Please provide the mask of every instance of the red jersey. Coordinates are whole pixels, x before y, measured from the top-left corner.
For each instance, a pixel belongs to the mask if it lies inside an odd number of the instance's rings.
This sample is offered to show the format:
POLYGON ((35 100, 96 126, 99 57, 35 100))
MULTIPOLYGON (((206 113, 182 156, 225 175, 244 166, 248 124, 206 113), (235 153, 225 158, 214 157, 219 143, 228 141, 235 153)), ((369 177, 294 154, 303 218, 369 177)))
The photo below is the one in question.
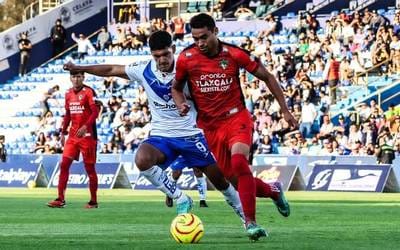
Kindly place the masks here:
POLYGON ((212 57, 208 57, 200 52, 197 46, 193 45, 182 51, 179 56, 176 65, 176 81, 187 81, 189 86, 191 96, 198 112, 198 124, 200 128, 210 128, 216 126, 218 122, 222 120, 230 114, 235 113, 245 108, 244 99, 241 89, 239 78, 239 69, 243 68, 252 74, 256 71, 259 65, 259 61, 250 56, 248 52, 236 46, 219 41, 219 50, 218 54, 212 57))
POLYGON ((85 125, 87 126, 87 132, 84 137, 90 136, 95 139, 97 139, 96 123, 95 122, 99 111, 97 107, 95 102, 96 94, 94 90, 85 85, 77 92, 72 88, 67 91, 65 95, 65 107, 66 113, 64 119, 62 132, 65 133, 71 121, 71 126, 69 130, 69 136, 74 138, 78 129, 85 125))

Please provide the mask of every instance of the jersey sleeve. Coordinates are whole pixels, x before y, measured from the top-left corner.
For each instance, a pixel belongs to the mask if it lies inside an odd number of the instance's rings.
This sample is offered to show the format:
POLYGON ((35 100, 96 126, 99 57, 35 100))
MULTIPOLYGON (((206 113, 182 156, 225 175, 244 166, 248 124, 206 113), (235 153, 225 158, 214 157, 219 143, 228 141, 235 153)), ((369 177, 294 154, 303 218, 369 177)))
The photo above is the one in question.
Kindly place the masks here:
POLYGON ((176 64, 176 72, 175 79, 179 82, 183 82, 187 80, 187 73, 188 75, 187 67, 186 58, 184 54, 186 52, 182 52, 178 57, 176 64))
POLYGON ((86 92, 87 100, 88 100, 88 104, 89 106, 97 104, 95 103, 96 99, 96 93, 93 91, 95 90, 89 89, 90 90, 86 92))
POLYGON ((234 48, 231 52, 232 56, 237 63, 240 67, 246 69, 247 72, 253 73, 257 70, 260 64, 260 62, 256 56, 251 55, 246 51, 238 48, 234 48))
POLYGON ((130 64, 125 66, 125 72, 127 76, 128 76, 130 80, 135 81, 139 81, 140 83, 141 76, 143 73, 143 65, 141 64, 136 63, 132 63, 130 64))

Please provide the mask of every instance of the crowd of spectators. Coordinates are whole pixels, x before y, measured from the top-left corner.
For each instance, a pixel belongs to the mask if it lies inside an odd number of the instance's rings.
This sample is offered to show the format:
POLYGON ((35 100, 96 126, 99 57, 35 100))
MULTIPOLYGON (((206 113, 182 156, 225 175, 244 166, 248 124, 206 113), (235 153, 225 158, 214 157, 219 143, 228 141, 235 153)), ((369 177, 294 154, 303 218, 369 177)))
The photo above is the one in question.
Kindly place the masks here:
MULTIPOLYGON (((299 13, 296 29, 287 30, 287 36, 297 36, 298 42, 279 50, 275 49, 272 40, 281 31, 279 20, 269 14, 265 15, 266 28, 255 36, 245 37, 240 46, 259 58, 269 71, 275 75, 283 90, 287 103, 300 125, 299 130, 291 131, 281 114, 279 106, 264 83, 243 71, 240 76, 246 106, 253 114, 255 127, 254 144, 255 154, 270 154, 274 153, 293 154, 344 155, 377 155, 380 162, 390 162, 390 158, 400 153, 400 109, 393 104, 385 113, 379 106, 375 99, 357 106, 355 111, 342 114, 335 119, 331 119, 331 108, 339 100, 347 96, 346 86, 366 84, 367 80, 364 74, 367 70, 378 75, 394 75, 400 73, 400 43, 399 39, 400 25, 400 13, 396 14, 393 22, 373 11, 367 9, 361 12, 346 13, 342 12, 329 18, 324 25, 323 33, 319 21, 310 13, 299 13)), ((135 99, 132 103, 124 100, 124 94, 133 84, 112 78, 105 78, 102 92, 109 92, 111 97, 104 105, 99 120, 102 124, 106 124, 112 129, 113 134, 108 142, 101 145, 101 153, 132 153, 139 143, 148 135, 151 116, 148 109, 146 93, 140 86, 135 88, 135 99)), ((103 26, 96 43, 97 49, 140 49, 147 44, 147 39, 150 33, 156 30, 166 30, 174 34, 175 39, 184 39, 182 34, 186 30, 181 18, 177 16, 168 24, 160 18, 141 23, 135 33, 129 28, 118 27, 116 38, 112 38, 103 26)), ((45 135, 44 144, 54 139, 45 135)))

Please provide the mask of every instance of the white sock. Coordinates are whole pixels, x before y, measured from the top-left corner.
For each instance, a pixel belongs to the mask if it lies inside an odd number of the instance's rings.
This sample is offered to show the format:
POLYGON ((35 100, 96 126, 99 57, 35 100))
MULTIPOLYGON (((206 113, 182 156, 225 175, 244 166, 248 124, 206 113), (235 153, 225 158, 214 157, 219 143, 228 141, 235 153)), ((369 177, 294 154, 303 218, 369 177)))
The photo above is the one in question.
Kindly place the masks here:
POLYGON ((229 186, 226 190, 221 191, 222 195, 223 194, 226 201, 232 208, 235 212, 240 218, 243 224, 244 222, 245 224, 245 219, 243 210, 242 206, 238 193, 230 183, 229 186))
POLYGON ((198 193, 199 191, 200 200, 206 200, 207 186, 207 182, 205 177, 204 176, 202 177, 196 177, 197 185, 198 193))
POLYGON ((168 177, 165 171, 163 171, 160 167, 156 166, 153 166, 153 167, 141 172, 153 185, 168 196, 174 199, 182 198, 182 192, 176 185, 176 183, 172 182, 168 177))

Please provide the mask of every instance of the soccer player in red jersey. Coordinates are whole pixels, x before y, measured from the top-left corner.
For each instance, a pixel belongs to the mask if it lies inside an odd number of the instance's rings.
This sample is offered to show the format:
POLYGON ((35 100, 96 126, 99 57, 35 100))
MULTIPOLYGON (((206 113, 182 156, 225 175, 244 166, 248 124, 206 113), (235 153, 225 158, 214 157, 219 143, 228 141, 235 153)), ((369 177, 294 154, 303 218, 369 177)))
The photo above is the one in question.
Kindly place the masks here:
POLYGON ((280 104, 283 116, 292 128, 297 127, 297 122, 288 109, 281 88, 276 80, 257 59, 249 55, 248 52, 233 45, 222 42, 217 37, 218 30, 212 17, 206 14, 202 13, 192 17, 190 22, 194 44, 182 51, 177 60, 175 80, 173 84, 172 95, 181 115, 185 115, 190 107, 183 92, 186 83, 188 83, 191 95, 198 112, 197 122, 199 127, 203 129, 207 140, 223 173, 232 183, 236 183, 246 219, 246 229, 250 239, 255 240, 267 235, 264 229, 256 224, 255 208, 256 204, 256 197, 268 197, 272 198, 280 213, 286 217, 290 214, 289 204, 285 198, 280 183, 268 184, 257 178, 253 177, 248 164, 248 160, 252 138, 253 124, 250 113, 245 107, 239 79, 239 69, 243 68, 266 83, 272 93, 280 104))
POLYGON ((64 143, 64 135, 69 134, 68 140, 65 143, 63 155, 60 167, 60 172, 58 188, 58 198, 48 203, 48 207, 55 207, 60 208, 65 207, 65 192, 69 176, 69 169, 74 159, 77 160, 81 152, 83 156, 84 165, 89 178, 89 186, 91 198, 89 202, 84 206, 87 208, 98 208, 97 197, 98 180, 95 168, 97 143, 96 123, 95 122, 99 112, 95 99, 96 95, 94 90, 83 83, 84 75, 83 71, 70 71, 70 77, 73 87, 66 92, 65 99, 65 108, 66 112, 63 122, 61 137, 62 143, 64 143), (71 122, 69 133, 67 131, 71 122))

